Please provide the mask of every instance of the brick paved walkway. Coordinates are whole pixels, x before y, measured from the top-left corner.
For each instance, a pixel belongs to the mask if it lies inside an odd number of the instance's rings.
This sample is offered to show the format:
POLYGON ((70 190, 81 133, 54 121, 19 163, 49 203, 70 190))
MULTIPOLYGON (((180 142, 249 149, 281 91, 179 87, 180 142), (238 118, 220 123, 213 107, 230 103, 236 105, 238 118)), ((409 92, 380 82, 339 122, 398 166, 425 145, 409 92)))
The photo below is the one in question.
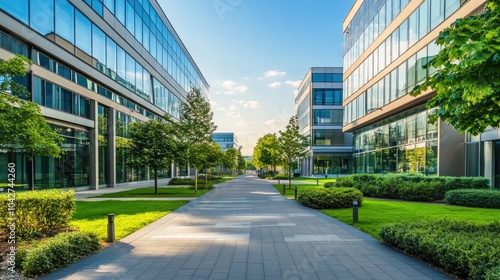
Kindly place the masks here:
POLYGON ((44 279, 214 279, 385 279, 452 279, 427 265, 388 247, 364 233, 314 210, 302 206, 292 200, 284 198, 266 181, 244 175, 219 186, 214 190, 103 250, 98 254, 89 257, 69 267, 41 278, 44 279))

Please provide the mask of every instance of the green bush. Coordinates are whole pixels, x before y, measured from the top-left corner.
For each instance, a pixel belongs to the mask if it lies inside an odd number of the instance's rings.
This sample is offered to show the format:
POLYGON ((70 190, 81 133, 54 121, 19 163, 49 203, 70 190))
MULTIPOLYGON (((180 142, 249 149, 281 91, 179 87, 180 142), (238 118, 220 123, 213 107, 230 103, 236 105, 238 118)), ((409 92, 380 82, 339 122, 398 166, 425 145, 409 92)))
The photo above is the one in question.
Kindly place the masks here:
POLYGON ((22 239, 43 235, 45 233, 57 231, 67 228, 75 210, 75 198, 74 191, 48 190, 32 191, 0 195, 0 222, 2 225, 2 230, 8 230, 6 225, 10 223, 11 213, 14 213, 16 218, 15 225, 16 237, 22 239), (12 212, 8 207, 14 205, 12 212))
POLYGON ((89 255, 96 253, 101 247, 99 240, 95 234, 86 232, 65 232, 28 247, 20 248, 17 257, 22 269, 23 275, 27 277, 35 277, 52 272, 69 265, 89 255))
POLYGON ((461 221, 440 220, 436 221, 421 221, 403 222, 385 226, 381 230, 380 235, 383 241, 392 246, 399 248, 407 253, 430 263, 460 278, 475 279, 485 279, 487 273, 495 276, 496 271, 492 270, 500 265, 500 248, 498 245, 500 241, 500 237, 498 233, 500 230, 500 223, 482 224, 461 221))
POLYGON ((168 184, 171 185, 194 185, 195 183, 194 179, 190 178, 174 178, 170 179, 168 184))
POLYGON ((353 187, 361 191, 364 196, 382 198, 398 199, 416 201, 430 201, 443 200, 447 191, 460 188, 479 189, 485 189, 489 188, 489 180, 482 177, 446 177, 426 176, 415 174, 355 174, 350 176, 340 178, 334 183, 328 183, 328 187, 353 187))
POLYGON ((500 266, 498 266, 494 268, 487 271, 485 278, 485 280, 500 280, 500 266))
POLYGON ((363 196, 361 192, 353 188, 343 188, 341 187, 328 189, 328 188, 319 187, 315 188, 310 188, 299 191, 297 201, 302 204, 308 207, 316 209, 326 209, 347 208, 352 207, 352 203, 354 199, 357 199, 360 206, 362 201, 363 196))
POLYGON ((491 208, 496 208, 500 209, 500 191, 496 190, 489 190, 467 189, 462 189, 458 190, 453 190, 446 192, 445 200, 448 204, 464 206, 472 207, 491 208))

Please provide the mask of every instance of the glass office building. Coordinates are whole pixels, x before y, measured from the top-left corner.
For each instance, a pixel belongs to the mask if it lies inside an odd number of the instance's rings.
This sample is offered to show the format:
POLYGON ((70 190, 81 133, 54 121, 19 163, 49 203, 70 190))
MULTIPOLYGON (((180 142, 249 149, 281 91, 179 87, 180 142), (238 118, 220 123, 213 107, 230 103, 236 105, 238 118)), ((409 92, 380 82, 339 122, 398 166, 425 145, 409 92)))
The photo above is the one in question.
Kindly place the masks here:
POLYGON ((212 134, 212 140, 219 145, 222 150, 224 151, 231 148, 237 149, 239 148, 238 141, 238 140, 234 133, 218 132, 212 134))
MULTIPOLYGON (((128 126, 134 122, 160 118, 167 113, 177 120, 180 116, 180 107, 191 87, 200 88, 208 100, 209 85, 157 2, 152 0, 30 0, 10 1, 0 0, 0 58, 7 59, 21 53, 33 61, 27 77, 19 80, 31 93, 31 99, 39 104, 46 119, 65 139, 62 147, 67 151, 60 159, 35 157, 34 183, 36 188, 86 188, 113 187, 120 184, 153 179, 151 170, 145 167, 137 168, 128 166, 124 149, 128 138, 128 126)), ((21 155, 0 153, 0 165, 15 162, 17 184, 28 184, 31 169, 21 155)), ((6 170, 0 170, 0 182, 6 182, 6 170)))
POLYGON ((309 153, 307 157, 299 160, 299 168, 303 176, 335 174, 343 174, 350 173, 352 169, 352 133, 342 133, 343 116, 342 99, 343 94, 342 83, 342 67, 312 67, 308 71, 299 87, 295 100, 300 132, 308 137, 310 144, 308 148, 309 153))
POLYGON ((428 111, 425 106, 426 101, 434 95, 432 89, 416 98, 407 95, 415 86, 424 81, 426 77, 434 74, 435 69, 423 69, 423 65, 439 52, 440 48, 434 42, 440 31, 447 27, 458 18, 462 18, 481 9, 486 1, 442 0, 356 0, 344 23, 344 94, 343 98, 344 114, 343 131, 354 133, 354 171, 360 173, 373 173, 396 172, 462 176, 466 174, 465 161, 465 136, 461 135, 448 125, 440 121, 434 125, 427 124, 428 111))

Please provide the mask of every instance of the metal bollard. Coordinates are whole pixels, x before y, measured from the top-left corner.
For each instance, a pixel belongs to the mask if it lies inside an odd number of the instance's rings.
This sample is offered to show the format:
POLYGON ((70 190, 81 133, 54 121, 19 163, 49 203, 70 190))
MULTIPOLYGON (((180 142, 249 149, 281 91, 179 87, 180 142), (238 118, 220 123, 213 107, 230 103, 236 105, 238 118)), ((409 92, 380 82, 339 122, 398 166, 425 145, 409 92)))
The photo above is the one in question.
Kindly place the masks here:
POLYGON ((278 177, 278 184, 280 184, 280 179, 278 177))
POLYGON ((319 179, 317 179, 317 186, 319 186, 319 179))
POLYGON ((297 200, 297 194, 298 190, 297 187, 294 187, 294 199, 297 200))
POLYGON ((115 229, 114 218, 114 214, 108 214, 108 218, 107 233, 107 240, 105 241, 113 243, 115 242, 115 229))
POLYGON ((358 221, 358 202, 355 198, 353 201, 353 223, 359 222, 358 221))
POLYGON ((283 184, 283 195, 286 195, 286 184, 283 184))

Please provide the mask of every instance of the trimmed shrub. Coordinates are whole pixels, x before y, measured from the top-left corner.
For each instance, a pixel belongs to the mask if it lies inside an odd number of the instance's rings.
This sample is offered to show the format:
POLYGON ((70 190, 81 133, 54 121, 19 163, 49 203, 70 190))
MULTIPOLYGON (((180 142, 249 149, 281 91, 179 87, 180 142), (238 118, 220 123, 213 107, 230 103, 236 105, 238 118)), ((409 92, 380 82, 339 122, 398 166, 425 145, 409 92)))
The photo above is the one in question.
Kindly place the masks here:
POLYGON ((485 280, 499 280, 500 278, 500 266, 498 266, 494 268, 487 271, 485 278, 485 280))
POLYGON ((384 226, 379 234, 385 243, 398 248, 409 254, 428 262, 460 278, 475 279, 485 279, 487 273, 494 275, 496 267, 500 266, 500 248, 498 245, 500 241, 500 237, 498 233, 500 230, 500 222, 488 224, 477 224, 469 222, 445 220, 435 220, 433 221, 421 221, 403 222, 384 226))
POLYGON ((10 223, 12 217, 8 206, 14 206, 13 212, 17 220, 15 221, 16 231, 16 238, 24 239, 50 232, 58 231, 68 227, 71 219, 76 207, 74 191, 50 190, 44 190, 40 191, 32 191, 0 195, 0 221, 3 230, 7 230, 6 225, 10 223), (12 201, 13 195, 15 195, 15 199, 12 201))
POLYGON ((479 189, 489 189, 489 180, 482 177, 447 177, 425 176, 417 174, 355 174, 350 176, 340 178, 334 183, 328 183, 328 187, 353 187, 361 191, 364 196, 407 200, 416 201, 430 201, 443 200, 445 196, 446 191, 460 188, 479 189))
POLYGON ((470 207, 493 208, 500 209, 500 191, 496 190, 489 190, 467 189, 461 189, 459 190, 453 190, 446 192, 445 200, 448 204, 464 206, 470 207))
POLYGON ((21 264, 23 275, 27 277, 35 277, 52 272, 69 265, 89 255, 96 253, 101 247, 99 240, 95 234, 86 232, 65 232, 35 244, 31 247, 27 248, 20 248, 18 255, 18 259, 21 264))
POLYGON ((168 185, 194 185, 195 183, 194 179, 190 178, 172 178, 171 180, 170 178, 168 185))
POLYGON ((328 189, 323 187, 318 187, 316 188, 310 188, 299 191, 297 201, 305 206, 316 209, 327 209, 348 208, 352 207, 352 203, 354 199, 357 199, 360 206, 362 201, 363 196, 361 192, 353 188, 340 188, 342 187, 328 189))

